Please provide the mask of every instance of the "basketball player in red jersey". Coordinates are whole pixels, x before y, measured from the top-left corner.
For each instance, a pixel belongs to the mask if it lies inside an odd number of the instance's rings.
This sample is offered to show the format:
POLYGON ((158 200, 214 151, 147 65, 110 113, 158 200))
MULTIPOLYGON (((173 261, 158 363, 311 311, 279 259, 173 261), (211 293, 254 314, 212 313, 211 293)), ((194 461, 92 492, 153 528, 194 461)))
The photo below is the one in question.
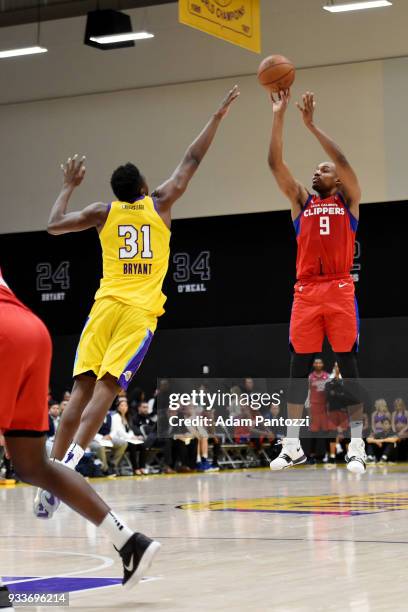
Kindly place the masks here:
POLYGON ((310 406, 311 421, 310 430, 312 432, 319 432, 328 430, 327 410, 327 402, 325 386, 330 378, 330 374, 324 370, 324 364, 321 358, 315 358, 313 364, 313 370, 308 377, 309 385, 308 402, 310 406))
MULTIPOLYGON (((293 379, 307 379, 315 353, 322 351, 324 336, 328 338, 344 378, 348 379, 352 396, 355 401, 349 408, 351 432, 351 440, 346 457, 348 469, 354 473, 363 473, 365 469, 365 450, 362 438, 363 416, 363 407, 360 401, 357 381, 358 375, 356 356, 359 334, 359 320, 353 280, 350 274, 353 262, 355 237, 358 223, 361 192, 356 174, 338 145, 314 123, 315 98, 313 93, 307 92, 303 97, 303 105, 297 104, 306 127, 316 138, 331 160, 319 164, 313 173, 312 187, 316 194, 311 193, 293 177, 283 158, 283 131, 285 114, 291 93, 287 90, 280 92, 275 100, 272 95, 273 111, 273 125, 268 159, 269 165, 279 187, 291 202, 291 210, 298 246, 296 269, 297 273, 290 327, 291 365, 290 375, 293 380, 288 399, 288 418, 301 418, 304 405, 304 387, 293 379)), ((299 439, 299 427, 289 427, 280 454, 271 464, 271 470, 278 470, 306 461, 299 439)))
MULTIPOLYGON (((73 509, 97 526, 112 542, 122 559, 124 570, 123 584, 128 587, 138 583, 161 545, 140 533, 133 532, 103 501, 81 475, 56 461, 49 461, 45 451, 45 441, 48 428, 48 406, 47 402, 52 346, 49 334, 44 324, 16 298, 5 282, 0 272, 0 433, 4 433, 7 449, 17 474, 23 481, 47 489, 50 498, 57 496, 73 509)), ((8 599, 8 589, 0 580, 0 609, 13 609, 8 599)))

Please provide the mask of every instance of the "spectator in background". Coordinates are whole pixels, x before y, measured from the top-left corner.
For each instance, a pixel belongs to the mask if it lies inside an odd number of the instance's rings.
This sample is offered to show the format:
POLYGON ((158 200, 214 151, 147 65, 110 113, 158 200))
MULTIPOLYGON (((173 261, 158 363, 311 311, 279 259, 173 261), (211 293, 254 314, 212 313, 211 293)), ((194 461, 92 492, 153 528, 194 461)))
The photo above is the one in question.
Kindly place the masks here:
MULTIPOLYGON (((177 428, 173 433, 173 448, 174 466, 176 470, 181 473, 188 473, 194 471, 196 468, 198 444, 198 438, 194 435, 194 431, 183 424, 177 427, 177 428)), ((180 407, 177 413, 180 419, 183 418, 190 418, 194 417, 194 408, 191 404, 186 406, 180 407)))
POLYGON ((333 437, 329 442, 329 463, 335 463, 337 455, 341 455, 344 451, 342 444, 346 433, 349 427, 348 407, 350 403, 349 398, 345 391, 342 377, 337 362, 335 362, 333 369, 328 381, 325 386, 325 390, 328 410, 327 415, 327 427, 329 432, 332 432, 333 437))
POLYGON ((246 377, 243 382, 242 389, 242 393, 247 394, 250 396, 256 392, 255 388, 255 384, 253 378, 250 377, 246 377))
MULTIPOLYGON (((315 433, 328 432, 327 404, 326 391, 326 384, 329 380, 330 374, 324 370, 324 363, 321 358, 315 357, 313 364, 313 369, 309 376, 308 381, 309 389, 305 405, 309 407, 310 415, 310 432, 315 433)), ((307 440, 305 451, 308 453, 308 463, 315 464, 318 458, 324 457, 325 451, 325 441, 320 437, 313 437, 305 440, 307 440)))
POLYGON ((387 403, 385 399, 381 398, 376 400, 374 406, 374 411, 371 418, 371 424, 372 432, 377 433, 375 432, 382 433, 383 429, 382 424, 384 420, 389 420, 391 423, 391 414, 388 408, 387 403))
MULTIPOLYGON (((159 444, 157 437, 157 424, 156 419, 149 414, 149 406, 147 402, 141 402, 138 407, 137 415, 132 418, 132 427, 134 434, 144 443, 139 445, 129 445, 128 449, 133 470, 135 475, 141 475, 147 472, 146 465, 147 451, 154 446, 159 444)), ((171 445, 173 441, 169 440, 165 443, 171 445)), ((170 467, 171 473, 173 472, 170 467)))
POLYGON ((229 414, 233 417, 238 417, 241 413, 241 407, 240 398, 242 394, 241 388, 237 385, 231 387, 229 392, 232 396, 228 409, 229 414))
POLYGON ((148 402, 141 402, 138 406, 136 415, 131 415, 133 431, 138 435, 144 436, 144 445, 136 448, 139 453, 137 471, 137 476, 140 473, 145 473, 146 467, 147 451, 153 447, 162 449, 163 454, 164 464, 162 470, 164 474, 174 474, 175 470, 172 468, 173 462, 173 439, 168 426, 168 412, 161 414, 161 433, 162 437, 158 438, 158 426, 157 415, 151 413, 148 402))
POLYGON ((58 427, 60 419, 60 411, 58 402, 52 402, 49 408, 49 429, 47 433, 47 438, 52 438, 54 437, 58 427))
POLYGON ((405 403, 402 398, 397 398, 394 402, 394 410, 392 414, 391 422, 393 431, 397 434, 400 439, 408 437, 408 411, 405 403))
POLYGON ((67 390, 65 390, 63 396, 62 400, 66 402, 68 402, 71 396, 71 391, 67 390))
POLYGON ((5 441, 3 436, 0 430, 0 469, 4 464, 5 472, 5 480, 19 481, 15 473, 10 459, 6 450, 5 441))
POLYGON ((401 397, 394 400, 394 410, 392 414, 392 429, 397 434, 400 441, 397 446, 397 461, 406 461, 408 453, 408 411, 405 402, 401 397))
POLYGON ((168 405, 169 407, 170 385, 168 379, 160 379, 158 388, 154 391, 154 399, 152 413, 156 415, 160 416, 160 412, 164 411, 167 416, 168 405))
POLYGON ((115 440, 113 440, 114 430, 112 426, 112 412, 108 412, 101 427, 90 445, 90 448, 96 455, 101 462, 101 468, 104 475, 117 474, 119 464, 127 448, 127 442, 115 440), (108 464, 107 449, 111 449, 111 454, 110 461, 108 464))
POLYGON ((381 423, 381 431, 373 432, 367 439, 367 462, 372 462, 379 460, 382 462, 387 462, 394 452, 395 447, 399 440, 398 436, 392 431, 391 422, 389 419, 384 419, 381 423))

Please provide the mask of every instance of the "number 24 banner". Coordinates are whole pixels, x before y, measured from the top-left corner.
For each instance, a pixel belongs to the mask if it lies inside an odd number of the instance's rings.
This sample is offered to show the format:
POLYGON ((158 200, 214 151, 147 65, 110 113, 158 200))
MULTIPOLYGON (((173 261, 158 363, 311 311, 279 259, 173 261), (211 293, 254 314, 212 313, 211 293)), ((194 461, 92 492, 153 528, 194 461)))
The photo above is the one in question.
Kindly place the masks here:
POLYGON ((179 0, 179 22, 185 24, 227 41, 255 52, 260 53, 261 49, 260 22, 260 0, 179 0))

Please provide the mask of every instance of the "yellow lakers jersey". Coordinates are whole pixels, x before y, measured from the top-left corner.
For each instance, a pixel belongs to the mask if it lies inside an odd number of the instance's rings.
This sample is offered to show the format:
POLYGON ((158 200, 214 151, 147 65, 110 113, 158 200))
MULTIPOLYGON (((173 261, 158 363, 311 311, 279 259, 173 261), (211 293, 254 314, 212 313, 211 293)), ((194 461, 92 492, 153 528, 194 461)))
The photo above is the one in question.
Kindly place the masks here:
POLYGON ((168 267, 170 247, 170 231, 155 209, 153 199, 148 196, 143 196, 132 203, 116 201, 111 204, 105 224, 99 235, 102 248, 103 262, 103 277, 95 297, 96 300, 105 297, 110 297, 125 303, 142 308, 158 316, 164 313, 163 306, 167 297, 162 293, 162 286, 168 267))

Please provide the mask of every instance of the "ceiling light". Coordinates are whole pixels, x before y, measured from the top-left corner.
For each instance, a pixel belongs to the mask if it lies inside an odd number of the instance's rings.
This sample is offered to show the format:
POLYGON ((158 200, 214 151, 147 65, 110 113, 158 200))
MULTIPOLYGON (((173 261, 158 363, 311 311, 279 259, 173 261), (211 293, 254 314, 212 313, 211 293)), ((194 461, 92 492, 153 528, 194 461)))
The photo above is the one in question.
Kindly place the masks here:
POLYGON ((0 59, 4 58, 8 58, 35 54, 44 53, 48 51, 46 48, 39 46, 33 46, 31 47, 19 48, 0 51, 0 59))
POLYGON ((127 47, 133 47, 136 43, 133 41, 153 37, 153 35, 143 29, 137 32, 133 32, 131 20, 130 16, 120 11, 109 9, 90 11, 87 18, 84 44, 104 50, 127 47))
POLYGON ((120 34, 116 34, 101 36, 91 36, 89 40, 102 44, 110 44, 119 42, 139 40, 153 38, 154 34, 143 31, 138 32, 132 32, 120 34))
POLYGON ((392 6, 392 2, 388 0, 367 0, 363 1, 349 3, 335 4, 331 4, 323 6, 324 10, 334 13, 351 11, 392 6))

